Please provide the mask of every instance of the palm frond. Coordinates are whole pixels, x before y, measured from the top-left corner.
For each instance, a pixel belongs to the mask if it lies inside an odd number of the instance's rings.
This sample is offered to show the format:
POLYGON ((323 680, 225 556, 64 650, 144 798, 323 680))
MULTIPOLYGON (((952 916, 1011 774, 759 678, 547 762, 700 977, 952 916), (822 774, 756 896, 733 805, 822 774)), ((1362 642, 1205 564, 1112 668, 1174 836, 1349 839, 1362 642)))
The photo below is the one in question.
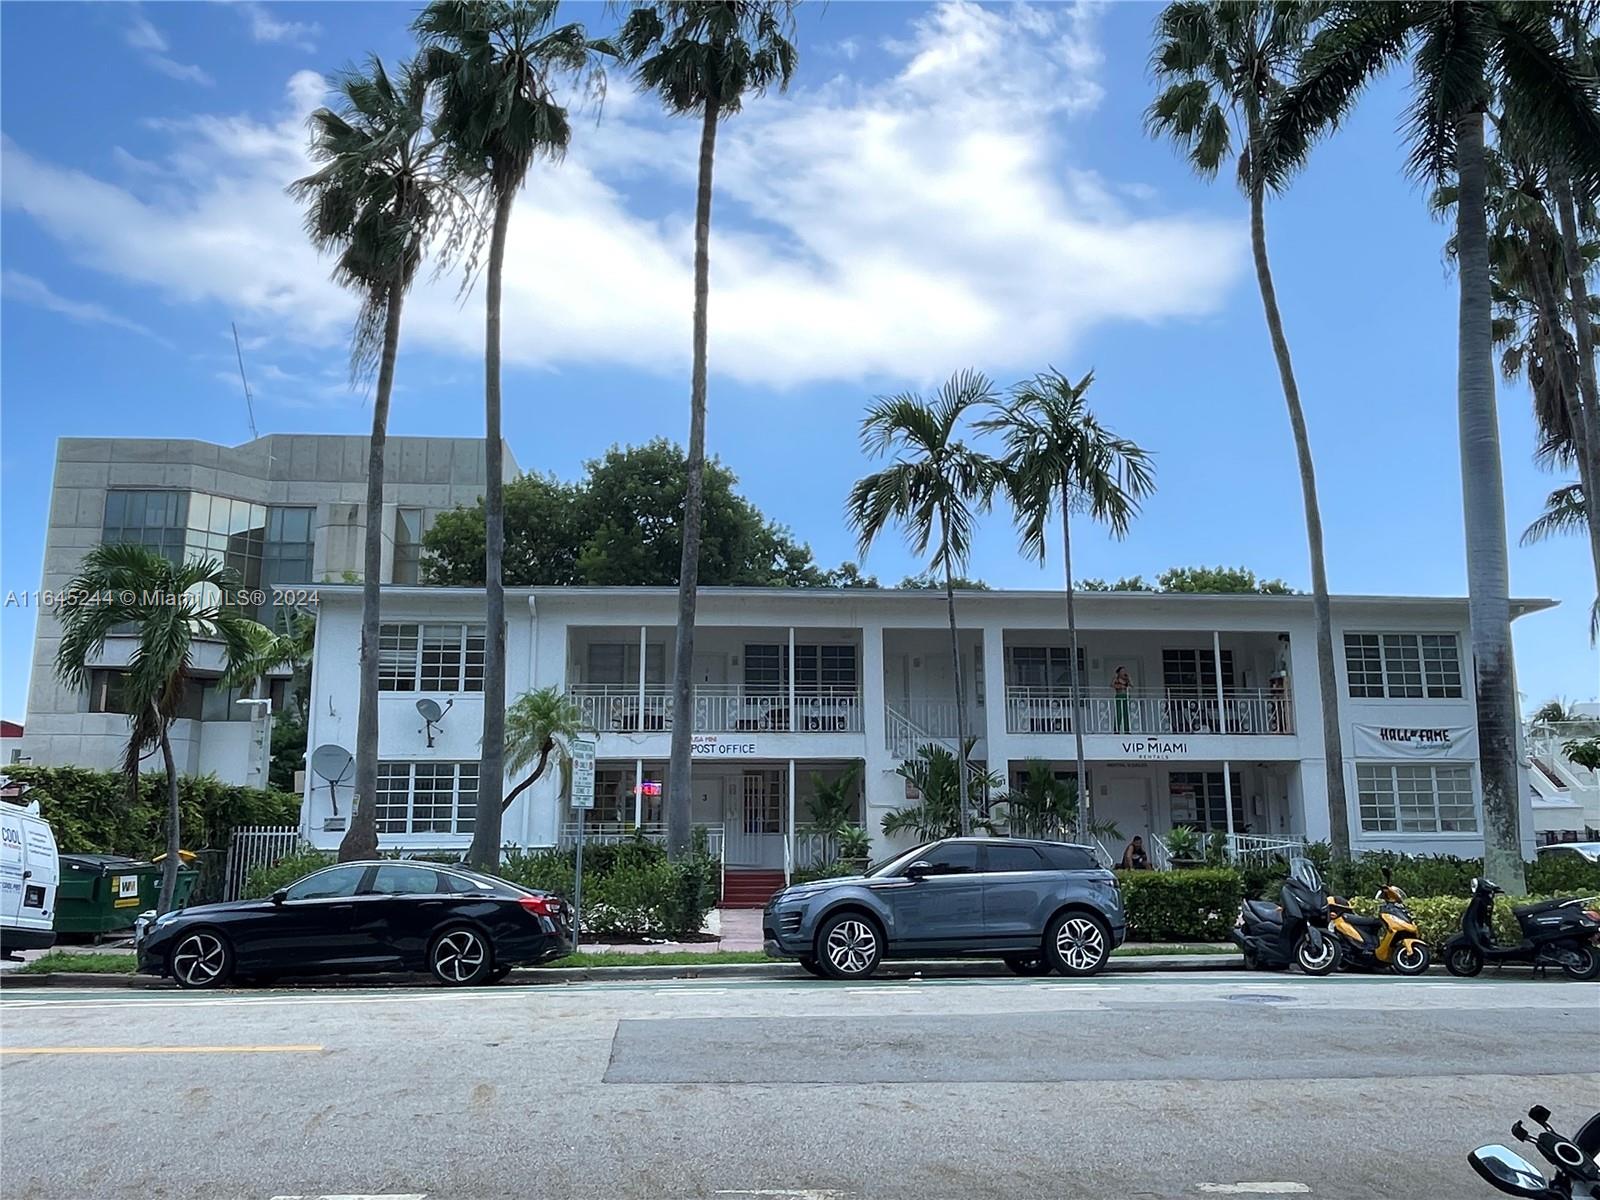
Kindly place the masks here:
POLYGON ((1589 517, 1581 483, 1572 483, 1553 490, 1546 499, 1544 510, 1522 533, 1518 543, 1524 547, 1537 544, 1555 536, 1581 532, 1586 526, 1589 517))

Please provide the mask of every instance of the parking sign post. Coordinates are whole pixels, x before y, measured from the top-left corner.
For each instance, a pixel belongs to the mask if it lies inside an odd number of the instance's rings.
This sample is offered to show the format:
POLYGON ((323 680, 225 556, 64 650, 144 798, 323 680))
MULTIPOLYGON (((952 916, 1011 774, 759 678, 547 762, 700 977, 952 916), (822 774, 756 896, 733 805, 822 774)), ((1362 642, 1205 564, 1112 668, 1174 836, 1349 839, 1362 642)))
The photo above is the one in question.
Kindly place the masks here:
POLYGON ((572 766, 570 806, 577 815, 575 862, 574 909, 572 935, 573 951, 578 951, 581 921, 583 854, 585 815, 594 806, 595 744, 592 740, 579 738, 573 740, 570 750, 572 766))

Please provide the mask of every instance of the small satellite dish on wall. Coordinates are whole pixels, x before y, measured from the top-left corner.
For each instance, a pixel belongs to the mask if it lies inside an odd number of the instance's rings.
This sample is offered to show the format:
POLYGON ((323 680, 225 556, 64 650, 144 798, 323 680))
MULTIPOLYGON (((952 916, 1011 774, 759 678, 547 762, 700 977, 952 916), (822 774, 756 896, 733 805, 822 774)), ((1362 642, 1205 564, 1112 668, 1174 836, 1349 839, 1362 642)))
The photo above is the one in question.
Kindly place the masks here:
POLYGON ((316 748, 312 753, 309 761, 312 772, 328 783, 334 814, 338 815, 337 787, 348 779, 353 769, 354 763, 353 757, 348 750, 335 744, 325 744, 316 748))
POLYGON ((437 702, 430 698, 423 698, 416 701, 416 709, 425 721, 425 730, 428 747, 432 749, 434 734, 442 718, 453 704, 453 698, 442 708, 437 702))

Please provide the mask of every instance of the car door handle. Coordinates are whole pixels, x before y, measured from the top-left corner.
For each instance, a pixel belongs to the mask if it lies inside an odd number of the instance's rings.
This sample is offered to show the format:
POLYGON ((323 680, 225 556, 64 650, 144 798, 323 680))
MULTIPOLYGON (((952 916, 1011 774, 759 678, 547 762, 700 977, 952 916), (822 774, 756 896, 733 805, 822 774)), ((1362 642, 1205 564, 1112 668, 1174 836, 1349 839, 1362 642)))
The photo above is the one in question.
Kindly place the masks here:
POLYGON ((354 903, 343 903, 329 906, 329 912, 339 912, 354 911, 355 907, 354 903))

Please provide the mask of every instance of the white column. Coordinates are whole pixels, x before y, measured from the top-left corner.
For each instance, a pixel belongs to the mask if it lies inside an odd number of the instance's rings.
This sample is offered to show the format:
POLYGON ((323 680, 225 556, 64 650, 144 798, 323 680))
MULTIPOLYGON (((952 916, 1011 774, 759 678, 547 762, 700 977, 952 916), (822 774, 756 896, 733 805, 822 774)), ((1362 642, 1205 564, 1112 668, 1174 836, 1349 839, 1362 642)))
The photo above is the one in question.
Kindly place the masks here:
POLYGON ((636 827, 642 825, 643 805, 643 796, 642 792, 643 776, 642 759, 636 759, 635 766, 635 786, 634 823, 636 827))
POLYGON ((1214 670, 1215 689, 1218 703, 1218 733, 1224 735, 1227 731, 1224 708, 1224 689, 1222 667, 1222 656, 1220 644, 1220 632, 1213 630, 1214 670))
POLYGON ((792 867, 795 850, 796 772, 796 761, 792 757, 788 762, 788 814, 786 835, 789 849, 786 858, 786 885, 792 882, 792 867))
POLYGON ((644 733, 645 727, 646 658, 647 654, 647 629, 646 625, 641 625, 639 631, 639 659, 637 688, 638 692, 638 709, 639 731, 644 733))
POLYGON ((984 667, 985 692, 987 704, 984 710, 987 764, 991 771, 998 770, 1005 781, 1003 787, 1009 786, 1009 758, 1008 713, 1003 645, 1004 627, 984 625, 981 631, 981 650, 984 667))
POLYGON ((1232 849, 1235 830, 1233 815, 1233 794, 1232 796, 1230 761, 1224 760, 1222 766, 1224 785, 1226 830, 1229 840, 1229 848, 1232 849))
POLYGON ((796 717, 796 651, 794 626, 789 626, 788 631, 788 715, 787 728, 789 732, 795 732, 798 727, 796 717))

